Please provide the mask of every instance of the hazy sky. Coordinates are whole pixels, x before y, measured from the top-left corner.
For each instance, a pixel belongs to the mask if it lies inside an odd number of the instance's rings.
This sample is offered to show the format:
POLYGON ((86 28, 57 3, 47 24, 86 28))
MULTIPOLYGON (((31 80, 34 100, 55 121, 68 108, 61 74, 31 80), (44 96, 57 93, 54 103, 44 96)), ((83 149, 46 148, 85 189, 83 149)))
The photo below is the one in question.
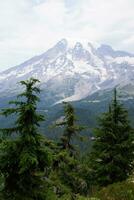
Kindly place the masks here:
POLYGON ((0 0, 0 71, 16 65, 37 54, 42 53, 62 38, 73 39, 80 41, 85 40, 95 43, 106 43, 111 45, 115 48, 134 52, 134 0, 0 0))

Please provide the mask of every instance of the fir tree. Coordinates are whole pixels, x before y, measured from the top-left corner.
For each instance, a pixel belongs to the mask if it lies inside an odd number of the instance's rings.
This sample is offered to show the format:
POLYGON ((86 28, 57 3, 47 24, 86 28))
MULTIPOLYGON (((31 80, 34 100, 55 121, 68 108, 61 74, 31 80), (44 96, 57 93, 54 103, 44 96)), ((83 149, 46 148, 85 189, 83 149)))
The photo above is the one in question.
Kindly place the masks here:
POLYGON ((36 79, 32 78, 26 81, 21 81, 22 86, 26 88, 24 92, 18 96, 17 101, 13 101, 9 103, 16 105, 10 108, 3 110, 2 114, 7 117, 12 114, 17 114, 17 119, 15 125, 15 127, 2 129, 3 134, 9 136, 3 143, 0 147, 0 173, 4 176, 4 180, 3 199, 18 200, 44 200, 46 197, 46 191, 48 190, 47 185, 45 179, 48 175, 48 171, 51 160, 51 155, 49 152, 48 148, 43 146, 43 138, 38 132, 37 127, 39 126, 40 122, 44 120, 43 116, 37 113, 37 102, 40 100, 36 94, 40 93, 40 89, 36 85, 39 81, 36 79), (20 97, 22 100, 18 101, 20 97))
POLYGON ((68 199, 76 199, 76 194, 81 193, 79 194, 83 194, 87 188, 87 184, 85 180, 84 181, 82 172, 84 171, 82 163, 80 163, 78 157, 80 158, 76 149, 73 143, 74 139, 81 136, 79 136, 79 132, 84 129, 84 127, 77 124, 76 123, 76 118, 73 106, 69 103, 64 103, 64 110, 65 116, 62 122, 56 123, 56 126, 62 126, 64 127, 63 134, 59 143, 58 142, 58 147, 56 151, 55 159, 53 169, 52 177, 56 190, 56 192, 59 197, 67 193, 70 193, 71 197, 69 198, 68 196, 68 199), (55 183, 59 183, 57 184, 55 186, 55 183))
POLYGON ((80 138, 79 133, 81 131, 85 128, 84 127, 76 124, 76 119, 77 121, 75 114, 73 106, 69 103, 64 102, 63 105, 64 103, 64 110, 65 116, 63 121, 59 123, 56 123, 56 126, 63 126, 64 128, 64 132, 61 138, 61 140, 59 144, 59 147, 60 145, 61 149, 67 150, 70 152, 70 156, 71 154, 72 156, 75 151, 75 148, 73 144, 74 139, 80 138))
POLYGON ((109 107, 109 111, 103 114, 101 118, 99 120, 99 126, 95 131, 95 141, 93 145, 93 147, 90 158, 91 158, 91 166, 93 170, 93 174, 94 179, 99 185, 104 186, 116 182, 125 180, 129 176, 132 171, 133 167, 134 153, 133 154, 134 147, 134 143, 133 138, 134 140, 133 130, 131 126, 130 125, 128 118, 128 113, 127 111, 117 99, 117 93, 115 88, 114 93, 114 98, 110 106, 109 107))

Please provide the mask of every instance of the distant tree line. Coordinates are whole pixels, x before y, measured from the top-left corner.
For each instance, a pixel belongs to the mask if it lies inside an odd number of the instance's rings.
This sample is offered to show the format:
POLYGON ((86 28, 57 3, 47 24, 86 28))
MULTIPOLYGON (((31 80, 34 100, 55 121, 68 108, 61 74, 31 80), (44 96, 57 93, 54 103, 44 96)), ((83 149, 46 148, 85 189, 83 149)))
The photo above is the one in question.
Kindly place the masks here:
POLYGON ((43 134, 38 133, 38 128, 45 117, 37 112, 37 104, 39 100, 38 94, 41 92, 38 86, 39 80, 31 78, 29 80, 20 82, 25 88, 24 92, 17 96, 17 100, 9 102, 9 108, 1 110, 1 115, 8 118, 9 115, 16 114, 17 118, 13 127, 0 129, 1 134, 0 141, 0 199, 5 200, 55 200, 59 199, 64 200, 87 199, 92 196, 93 190, 98 191, 102 188, 107 186, 113 184, 127 180, 133 172, 134 166, 134 131, 128 119, 128 112, 119 101, 117 98, 117 92, 115 88, 114 92, 113 99, 109 105, 108 111, 98 118, 98 125, 94 130, 94 139, 91 151, 87 153, 83 154, 76 147, 74 143, 74 139, 81 139, 80 132, 86 128, 78 124, 74 109, 71 103, 64 102, 64 119, 60 122, 55 122, 54 128, 59 127, 64 127, 60 129, 63 132, 61 137, 58 142, 49 139, 45 137, 45 128, 43 134))

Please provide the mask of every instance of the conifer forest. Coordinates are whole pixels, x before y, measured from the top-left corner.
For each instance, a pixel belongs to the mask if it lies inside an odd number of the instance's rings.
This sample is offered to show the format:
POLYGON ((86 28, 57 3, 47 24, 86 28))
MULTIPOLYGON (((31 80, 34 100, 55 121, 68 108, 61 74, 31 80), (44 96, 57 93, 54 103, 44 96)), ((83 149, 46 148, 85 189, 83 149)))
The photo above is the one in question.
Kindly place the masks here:
POLYGON ((112 99, 107 107, 107 110, 98 117, 96 127, 93 128, 93 137, 86 137, 83 133, 91 128, 79 123, 75 109, 71 102, 63 102, 62 105, 64 109, 64 117, 54 122, 50 127, 51 131, 57 129, 60 133, 59 139, 51 139, 46 133, 45 126, 40 132, 40 126, 47 116, 43 115, 38 109, 39 96, 41 92, 39 85, 39 79, 31 78, 20 82, 22 86, 23 90, 14 100, 10 101, 6 108, 2 108, 0 112, 1 117, 8 121, 10 116, 15 116, 15 122, 10 126, 4 128, 0 127, 0 199, 3 200, 85 200, 134 200, 134 130, 131 122, 128 116, 128 111, 118 98, 118 89, 115 88, 112 92, 112 99), (88 143, 86 150, 82 149, 80 144, 88 143))

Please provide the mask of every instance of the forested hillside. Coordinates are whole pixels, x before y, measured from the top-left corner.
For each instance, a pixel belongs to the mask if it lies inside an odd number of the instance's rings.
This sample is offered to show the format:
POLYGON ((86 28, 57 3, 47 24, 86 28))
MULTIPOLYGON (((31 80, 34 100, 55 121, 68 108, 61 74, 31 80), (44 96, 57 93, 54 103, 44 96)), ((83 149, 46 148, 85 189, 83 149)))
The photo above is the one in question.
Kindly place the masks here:
MULTIPOLYGON (((72 103, 63 102, 62 115, 57 118, 52 120, 51 128, 51 135, 59 132, 58 139, 50 139, 49 134, 49 130, 45 123, 40 127, 46 118, 46 112, 42 112, 42 109, 38 109, 37 104, 40 100, 39 98, 41 91, 39 87, 39 80, 31 78, 26 81, 19 82, 23 86, 24 91, 12 100, 5 108, 1 109, 1 119, 5 118, 7 123, 3 125, 1 120, 0 139, 0 199, 5 200, 79 200, 130 200, 134 199, 134 186, 133 182, 134 160, 134 132, 131 121, 129 121, 129 117, 127 109, 120 103, 118 96, 118 92, 115 88, 111 94, 112 100, 105 105, 105 111, 100 115, 95 123, 92 123, 91 115, 81 106, 80 113, 84 121, 89 121, 89 126, 79 122, 77 113, 72 103), (85 152, 80 146, 86 144, 87 148, 85 152), (12 116, 14 119, 11 124, 8 123, 12 116), (84 132, 89 133, 90 137, 85 137, 84 132)), ((95 114, 97 115, 97 110, 95 114)))

